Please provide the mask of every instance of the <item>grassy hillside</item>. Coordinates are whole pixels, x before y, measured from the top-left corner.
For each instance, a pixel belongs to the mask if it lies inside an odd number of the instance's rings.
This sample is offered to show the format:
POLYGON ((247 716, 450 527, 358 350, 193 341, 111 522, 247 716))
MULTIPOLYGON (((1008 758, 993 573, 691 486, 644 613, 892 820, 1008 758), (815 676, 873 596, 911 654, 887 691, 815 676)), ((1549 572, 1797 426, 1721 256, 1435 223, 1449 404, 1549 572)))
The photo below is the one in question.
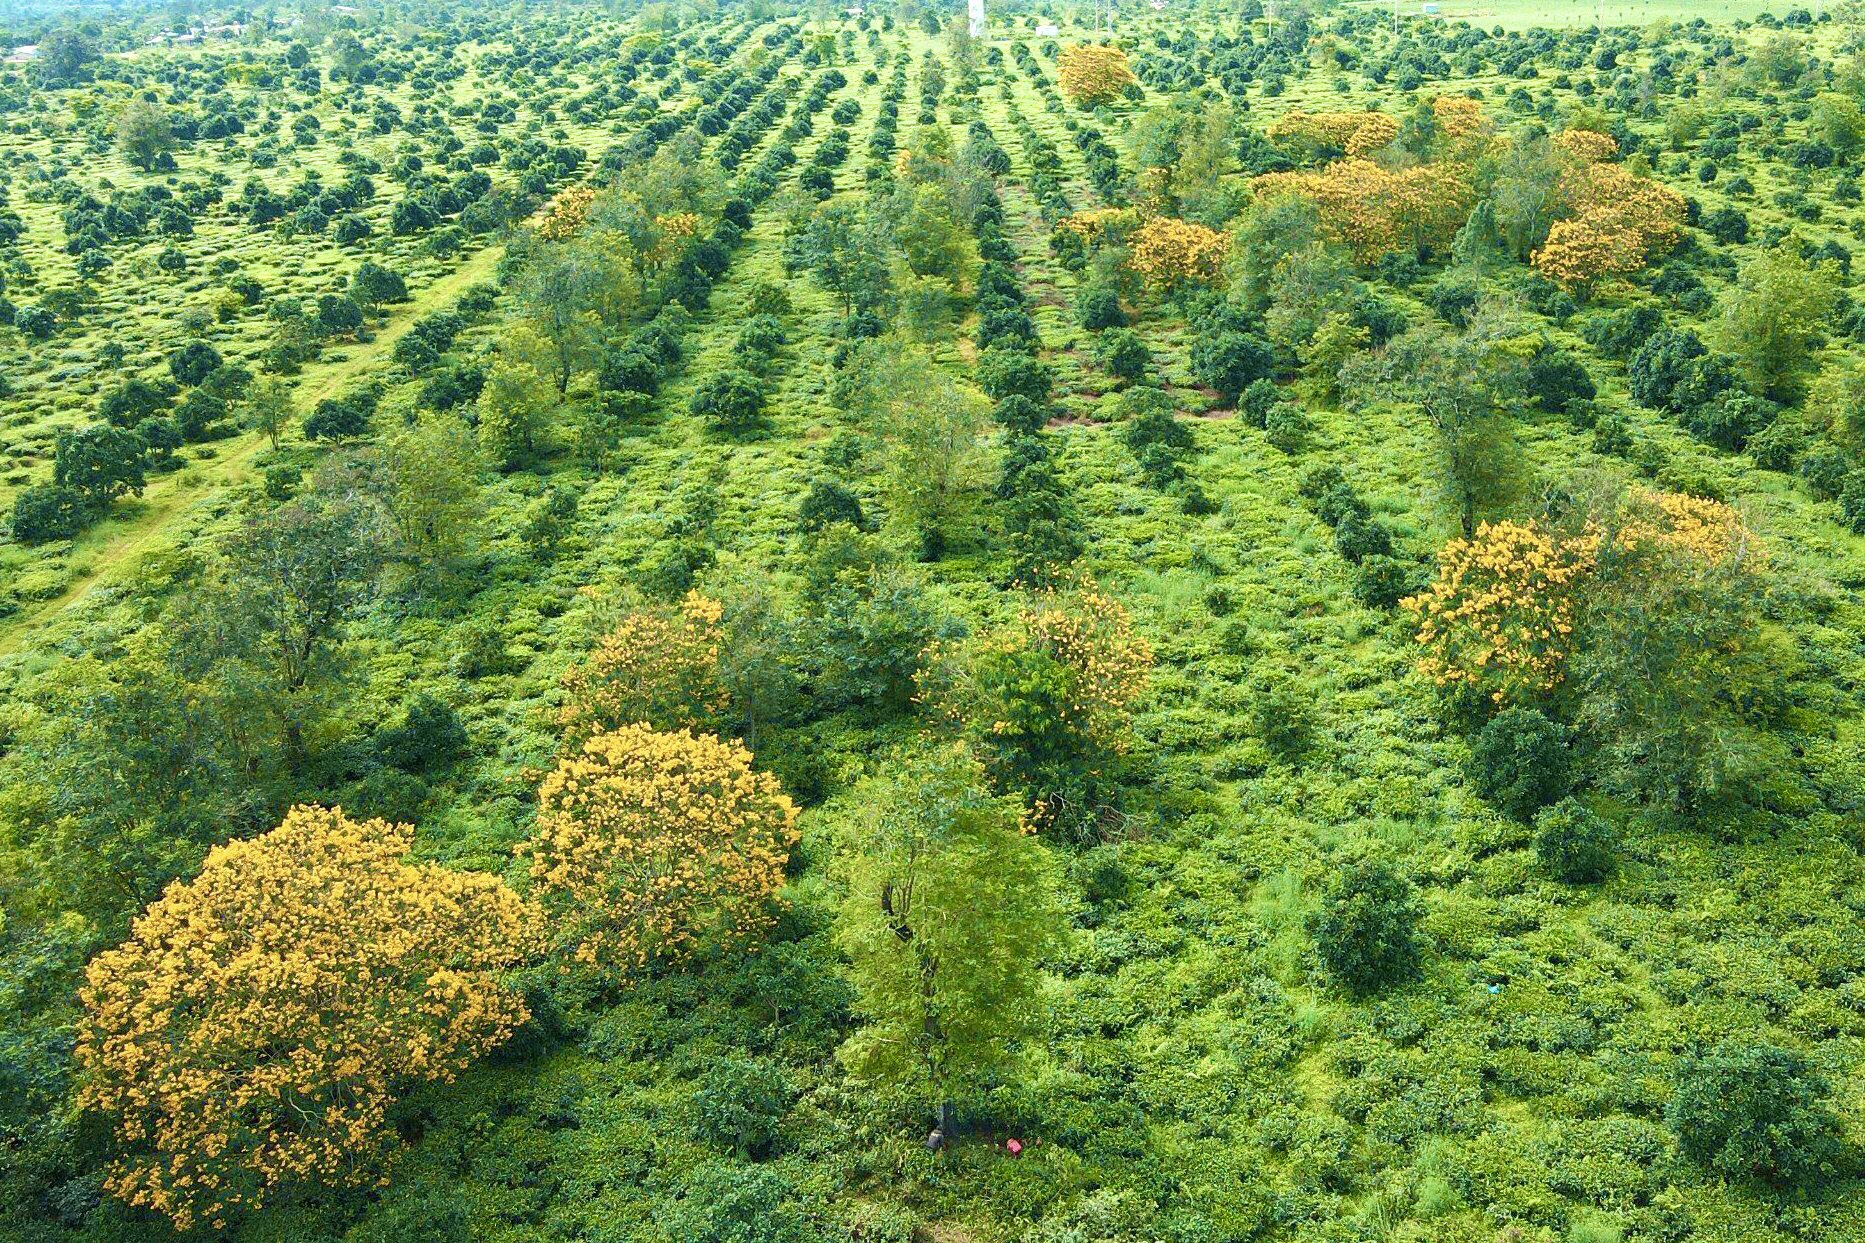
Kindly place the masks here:
MULTIPOLYGON (((1063 97, 1061 58, 1086 32, 1036 37, 1037 15, 1006 14, 976 43, 907 19, 725 16, 662 30, 641 18, 508 12, 355 26, 377 64, 461 68, 443 85, 462 139, 484 97, 512 98, 516 115, 490 118, 495 185, 532 172, 507 153, 544 126, 588 156, 447 256, 426 242, 461 210, 391 239, 385 174, 361 246, 206 211, 174 277, 153 268, 161 239, 113 241, 90 303, 47 342, 9 334, 6 501, 51 478, 54 431, 88 422, 122 376, 169 374, 164 352, 195 336, 264 377, 276 323, 260 303, 223 322, 182 321, 226 285, 222 256, 274 295, 328 293, 367 256, 404 274, 410 291, 287 372, 293 417, 277 447, 241 413, 69 540, 0 545, 4 862, 6 1206, 20 1239, 168 1239, 170 1222, 111 1193, 107 1170, 138 1146, 79 1102, 80 970, 216 844, 264 834, 297 802, 414 824, 414 856, 544 897, 530 858, 543 776, 564 758, 565 677, 629 616, 672 616, 689 589, 721 602, 729 704, 708 729, 741 742, 802 808, 770 928, 620 978, 539 952, 507 983, 531 1017, 453 1081, 396 1085, 384 1177, 287 1180, 198 1237, 377 1240, 1381 1240, 1748 1241, 1865 1238, 1861 865, 1861 488, 1854 473, 1856 154, 1812 151, 1824 95, 1858 79, 1846 27, 1623 5, 1592 18, 1445 4, 1437 22, 1327 10, 1287 46, 1264 24, 1210 8, 1137 13, 1120 32, 1137 88, 1093 109, 1063 97), (1671 757, 1622 718, 1609 739, 1578 675, 1527 704, 1561 726, 1579 805, 1611 827, 1610 867, 1587 884, 1554 875, 1533 808, 1512 816, 1476 758, 1499 704, 1460 700, 1419 669, 1418 617, 1395 599, 1425 589, 1463 525, 1442 435, 1425 404, 1353 379, 1413 327, 1458 334, 1503 322, 1504 359, 1558 352, 1594 385, 1564 411, 1515 395, 1481 516, 1579 532, 1591 498, 1628 487, 1725 503, 1754 541, 1757 591, 1701 662, 1751 655, 1766 675, 1648 700, 1702 718, 1708 778, 1671 798, 1640 777, 1671 757), (1339 155, 1268 137, 1287 114, 1377 111, 1403 123, 1436 96, 1472 96, 1494 143, 1531 129, 1614 130, 1613 166, 1690 198, 1678 239, 1624 279, 1566 291, 1462 225, 1493 192, 1486 149, 1450 235, 1249 293, 1254 248, 1281 244, 1250 181, 1280 164, 1324 169, 1339 155), (962 1083, 948 1144, 925 1143, 950 1094, 917 1077, 862 1074, 860 1041, 880 1026, 852 915, 895 778, 960 742, 1041 832, 1003 835, 1051 889, 1053 936, 1019 958, 1040 998, 992 1065, 962 1083), (942 718, 940 652, 964 652, 963 683, 1030 626, 1018 505, 1040 487, 1004 467, 1023 452, 1054 463, 1058 582, 1090 581, 1120 604, 1153 659, 1115 747, 1042 790, 1001 777, 1002 717, 942 718), (594 343, 560 392, 542 375, 536 448, 507 456, 493 412, 549 312, 528 276, 577 243, 539 238, 565 185, 603 187, 579 238, 647 201, 640 296, 588 301, 594 343), (1736 359, 1724 318, 1762 257, 1805 254, 1835 289, 1790 376, 1654 407, 1639 348, 1684 328, 1736 359), (311 516, 364 497, 387 550, 352 582, 298 684, 278 674, 271 634, 309 625, 254 584, 241 550, 269 515, 311 516), (1320 944, 1343 877, 1372 862, 1398 878, 1415 909, 1416 970, 1355 990, 1320 944), (1224 232, 1224 261, 1168 292, 1134 276, 1125 235, 1073 260, 1065 222, 1102 207, 1197 221, 1224 232), (396 524, 395 456, 409 427, 459 427, 460 489, 422 545, 396 524), (1706 1159, 1679 1101, 1714 1086, 1817 1155, 1791 1169, 1706 1159), (859 321, 809 249, 810 223, 839 208, 878 222, 890 286, 859 321), (1275 417, 1213 383, 1207 343, 1227 314, 1273 348, 1275 417), (1053 369, 1038 427, 1019 430, 984 393, 1006 348, 1053 369), (1793 1109, 1715 1078, 1719 1055, 1763 1046, 1795 1059, 1793 1109), (722 169, 733 117, 701 127, 706 83, 737 73, 771 113, 722 169), (643 32, 674 56, 652 102, 593 97, 643 32), (915 435, 951 405, 969 409, 944 510, 919 522, 928 476, 951 463, 915 435), (1141 347, 1141 384, 1120 377, 1083 307, 1108 288, 1141 347), (1191 187, 1195 128, 1225 107, 1219 166, 1197 190, 1151 188, 1159 150, 1191 187), (759 418, 733 430, 704 414, 709 384, 743 369, 760 385, 759 418), (1332 467, 1390 547, 1358 550, 1314 482, 1332 467), (679 342, 649 393, 613 379, 652 324, 679 342), (361 433, 307 440, 303 418, 373 384, 361 433), (1276 317, 1313 305, 1363 334, 1338 358, 1276 317), (1157 387, 1186 443, 1149 458, 1133 393, 1157 387), (980 294, 1007 280, 1035 332, 1027 349, 980 294), (916 316, 915 227, 948 285, 916 316), (1705 419, 1736 391, 1768 401, 1737 433, 1705 419), (397 346, 449 311, 461 319, 431 360, 397 346), (1035 798, 1090 790, 1092 816, 1041 821, 1035 798), (434 397, 454 368, 479 375, 478 397, 434 397), (1390 565, 1404 591, 1369 592, 1367 562, 1390 565), (888 195, 927 186, 933 224, 888 195), (776 321, 776 345, 746 343, 753 312, 776 321), (700 241, 723 263, 692 293, 700 241)), ((173 173, 136 173, 81 111, 216 65, 214 49, 126 53, 122 79, 19 90, 8 200, 23 220, 6 296, 22 306, 76 280, 55 193, 248 175, 258 136, 180 145, 173 173)), ((407 82, 293 98, 329 132, 389 101, 411 117, 427 94, 407 82)), ((236 58, 281 67, 294 37, 331 65, 342 22, 325 37, 253 35, 236 58)), ((275 186, 344 173, 323 137, 264 173, 275 186)), ((354 146, 382 162, 447 145, 439 132, 368 134, 354 146)), ((1391 167, 1452 166, 1443 134, 1391 167)), ((972 910, 980 943, 1016 912, 972 910)), ((1628 632, 1656 645, 1672 613, 1628 632)))

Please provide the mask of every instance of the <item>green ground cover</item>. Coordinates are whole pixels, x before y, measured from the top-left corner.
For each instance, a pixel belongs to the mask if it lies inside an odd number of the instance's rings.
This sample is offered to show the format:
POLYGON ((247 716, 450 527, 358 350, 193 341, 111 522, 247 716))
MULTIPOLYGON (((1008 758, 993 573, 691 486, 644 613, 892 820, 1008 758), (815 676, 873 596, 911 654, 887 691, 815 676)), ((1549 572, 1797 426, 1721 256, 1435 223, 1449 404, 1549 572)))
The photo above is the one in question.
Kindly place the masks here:
MULTIPOLYGON (((1778 419, 1804 430, 1784 459, 1717 443, 1636 397, 1631 356, 1661 328, 1715 334, 1740 272, 1773 251, 1828 257, 1844 292, 1862 225, 1853 156, 1817 153, 1821 97, 1854 81, 1848 30, 1832 22, 1734 28, 1756 12, 1618 5, 1597 37, 1578 7, 1445 6, 1438 22, 1391 26, 1335 10, 1240 80, 1227 57, 1276 44, 1270 26, 1215 8, 1136 13, 1120 31, 1141 88, 1092 111, 1062 99, 1060 56, 1085 30, 1035 37, 1043 13, 1008 13, 977 43, 915 21, 748 14, 653 30, 681 54, 652 111, 600 98, 624 40, 665 15, 551 14, 356 26, 379 64, 463 66, 443 98, 517 100, 487 136, 509 148, 549 125, 590 161, 444 259, 422 233, 386 238, 393 191, 364 208, 377 236, 354 248, 206 213, 174 278, 155 270, 156 238, 112 246, 92 304, 50 341, 5 340, 7 494, 49 478, 54 431, 87 422, 121 375, 162 375, 165 350, 195 334, 260 372, 272 331, 262 310, 182 327, 237 266, 274 293, 327 293, 367 255, 405 275, 411 293, 291 375, 294 420, 279 447, 251 427, 198 445, 70 542, 0 545, 4 862, 6 1204, 21 1239, 162 1239, 175 1231, 103 1190, 113 1137, 72 1102, 76 974, 169 879, 193 876, 208 845, 265 831, 300 800, 414 823, 416 856, 528 889, 539 776, 559 759, 563 678, 628 611, 669 607, 691 586, 727 604, 739 678, 769 710, 725 722, 803 806, 776 925, 752 955, 723 948, 619 987, 539 964, 521 981, 534 1018, 457 1080, 402 1092, 390 1122, 400 1152, 380 1187, 290 1187, 226 1228, 237 1239, 896 1240, 1844 1240, 1865 1237, 1861 895, 1860 586, 1865 580, 1848 416, 1818 421, 1820 376, 1848 376, 1858 346, 1848 301, 1831 306, 1778 419), (1271 435, 1207 380, 1200 291, 1121 286, 1125 317, 1188 440, 1174 485, 1152 484, 1084 294, 1119 280, 1119 255, 1073 264, 1051 239, 1072 214, 1142 201, 1157 107, 1235 110, 1205 220, 1242 237, 1262 136, 1286 113, 1379 110, 1400 121, 1436 94, 1475 96, 1498 134, 1600 114, 1630 167, 1693 200, 1686 244, 1627 281, 1566 304, 1537 285, 1519 335, 1578 359, 1597 391, 1566 415, 1520 401, 1507 412, 1516 490, 1483 516, 1546 519, 1607 478, 1730 504, 1766 549, 1770 577, 1747 627, 1772 642, 1761 707, 1706 706, 1761 754, 1731 790, 1666 801, 1600 765, 1581 792, 1617 833, 1608 875, 1581 885, 1551 875, 1533 824, 1482 791, 1469 726, 1417 667, 1416 619, 1375 599, 1305 484, 1337 468, 1418 588, 1460 527, 1439 434, 1416 403, 1331 396, 1306 339, 1277 358, 1278 391, 1301 411, 1301 435, 1271 435), (1154 654, 1104 815, 1047 843, 1063 934, 1035 963, 1042 1006, 1007 1066, 968 1086, 958 1142, 928 1151, 936 1093, 855 1074, 849 1051, 870 1021, 845 938, 847 875, 878 787, 939 723, 896 684, 933 645, 1014 625, 1025 605, 998 465, 1026 441, 1046 447, 1082 550, 1069 566, 1120 600, 1154 654), (318 467, 380 453, 408 423, 473 413, 485 444, 491 396, 438 411, 397 345, 437 312, 463 316, 443 358, 497 377, 544 315, 525 266, 545 264, 523 219, 576 183, 694 211, 712 231, 736 198, 750 215, 690 311, 659 319, 651 296, 599 324, 605 351, 651 322, 677 322, 681 356, 644 401, 624 401, 592 362, 542 401, 543 449, 508 470, 477 462, 445 556, 394 555, 330 633, 314 694, 296 700, 193 604, 231 608, 226 550, 261 516, 334 493, 318 467), (1005 261, 1055 379, 1044 428, 1022 437, 985 421, 939 548, 905 516, 917 473, 886 403, 852 391, 862 371, 972 393, 1001 338, 975 304, 990 234, 967 215, 947 319, 913 343, 897 256, 878 359, 802 240, 827 206, 881 219, 918 159, 940 195, 1001 203, 1005 261), (1804 1057, 1837 1141, 1825 1167, 1781 1179, 1706 1165, 1676 1119, 1698 1059, 1732 1040, 1804 1057), (1314 932, 1339 878, 1370 858, 1393 869, 1417 900, 1417 975, 1364 996, 1342 986, 1314 932), (673 190, 681 169, 716 169, 725 123, 600 161, 653 120, 707 105, 704 83, 775 57, 791 85, 731 169, 673 190), (399 763, 388 740, 421 695, 443 704, 464 737, 443 760, 399 763), (709 382, 744 368, 762 382, 762 425, 729 435, 693 411, 709 382), (369 431, 331 443, 301 436, 304 414, 379 380, 369 431), (810 530, 799 509, 828 483, 858 500, 864 520, 810 530), (759 362, 741 334, 765 301, 783 340, 759 362), (1639 306, 1656 312, 1622 349, 1597 329, 1639 306), (284 756, 275 703, 302 726, 303 754, 284 756), (738 1141, 716 1120, 721 1099, 750 1115, 738 1141), (979 124, 1005 159, 990 177, 979 168, 979 124), (1116 151, 1112 169, 1080 138, 1090 126, 1116 151), (1726 210, 1746 231, 1717 238, 1706 223, 1726 210), (1487 40, 1489 26, 1569 32, 1487 40), (586 55, 498 59, 517 46, 586 55), (845 130, 847 159, 817 160, 845 130)), ((145 184, 71 107, 165 81, 33 90, 14 114, 8 199, 25 224, 6 296, 21 305, 76 277, 51 187, 145 184)), ((1429 245, 1421 261, 1359 264, 1339 306, 1383 305, 1404 325, 1444 325, 1478 294, 1531 288, 1519 258, 1485 268, 1429 245)), ((325 127, 265 177, 339 179, 332 129, 384 164, 443 136, 365 132, 378 101, 412 115, 428 94, 407 82, 291 98, 325 127)), ((253 134, 178 149, 174 179, 246 178, 253 134)), ((1244 241, 1227 259, 1229 305, 1246 305, 1244 241)), ((236 54, 283 64, 288 36, 236 54)), ((175 50, 133 60, 204 64, 209 53, 175 50)), ((341 26, 307 44, 329 65, 341 26)))

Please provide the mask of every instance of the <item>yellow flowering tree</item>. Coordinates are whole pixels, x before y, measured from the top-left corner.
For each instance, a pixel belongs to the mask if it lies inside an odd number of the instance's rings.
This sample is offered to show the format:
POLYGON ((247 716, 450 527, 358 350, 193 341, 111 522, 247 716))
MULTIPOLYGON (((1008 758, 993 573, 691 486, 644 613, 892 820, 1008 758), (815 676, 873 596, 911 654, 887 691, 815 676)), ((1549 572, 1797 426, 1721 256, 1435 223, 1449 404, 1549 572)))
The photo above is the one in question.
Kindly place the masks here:
POLYGON ((1465 96, 1446 96, 1435 97, 1431 102, 1432 113, 1438 127, 1444 137, 1455 142, 1484 136, 1490 128, 1479 101, 1465 96))
POLYGON ((959 650, 934 649, 920 679, 921 699, 956 726, 969 730, 998 789, 1024 798, 1030 827, 1080 834, 1092 831, 1103 804, 1109 770, 1129 748, 1132 713, 1149 681, 1153 654, 1120 602, 1087 579, 1071 585, 1037 591, 1015 620, 959 650))
POLYGON ((1565 130, 1554 136, 1553 143, 1555 147, 1570 156, 1584 163, 1599 163, 1613 159, 1618 155, 1619 146, 1616 140, 1609 135, 1593 130, 1575 128, 1565 130))
POLYGON ((1167 216, 1154 216, 1143 223, 1129 238, 1128 266, 1143 278, 1151 289, 1166 291, 1190 282, 1211 280, 1218 275, 1229 245, 1228 234, 1201 225, 1167 216))
POLYGON ((548 241, 564 241, 574 236, 585 224, 596 201, 596 190, 586 186, 571 186, 558 193, 540 213, 536 227, 538 235, 548 241))
POLYGON ((1404 608, 1417 616, 1421 671, 1441 686, 1468 687, 1482 692, 1498 703, 1516 701, 1548 691, 1560 680, 1573 635, 1578 581, 1596 565, 1600 540, 1592 535, 1569 538, 1535 523, 1500 522, 1478 524, 1473 538, 1452 540, 1439 552, 1436 577, 1424 592, 1401 601, 1404 608))
POLYGON ((1350 156, 1366 156, 1388 145, 1400 134, 1400 124, 1390 116, 1376 111, 1353 111, 1309 113, 1296 108, 1277 119, 1266 131, 1267 137, 1273 141, 1294 146, 1310 159, 1330 154, 1343 153, 1350 156))
POLYGON ((722 603, 691 590, 676 609, 651 609, 630 613, 599 640, 586 661, 568 671, 563 678, 565 700, 556 717, 568 745, 575 747, 597 733, 629 724, 646 724, 660 728, 705 728, 715 724, 728 708, 728 695, 719 677, 722 603))
POLYGON ((1566 677, 1570 658, 1607 616, 1651 612, 1626 605, 1659 578, 1746 575, 1766 560, 1763 551, 1735 510, 1726 504, 1685 495, 1641 490, 1604 508, 1577 532, 1563 532, 1541 522, 1480 523, 1472 538, 1453 540, 1440 549, 1435 577, 1426 590, 1401 602, 1417 619, 1421 671, 1441 686, 1472 688, 1498 703, 1521 702, 1552 692, 1566 677))
POLYGON ((1058 59, 1058 75, 1062 91, 1071 99, 1088 106, 1108 103, 1120 98, 1128 87, 1138 81, 1131 68, 1124 50, 1111 44, 1078 44, 1064 49, 1058 59))
POLYGON ((1262 174, 1250 183, 1259 203, 1287 195, 1313 202, 1325 237, 1349 246, 1358 262, 1369 263, 1388 253, 1422 247, 1445 250, 1467 217, 1475 197, 1468 166, 1436 162, 1391 170, 1364 158, 1346 158, 1315 170, 1262 174))
POLYGON ((765 928, 794 841, 797 809, 772 776, 752 770, 750 753, 739 744, 684 730, 667 734, 637 724, 590 737, 577 752, 564 758, 540 785, 536 836, 526 845, 537 894, 552 915, 554 948, 580 964, 624 974, 677 960, 706 941, 747 939, 765 928))
POLYGON ((1681 238, 1686 206, 1682 196, 1650 179, 1640 177, 1615 164, 1582 161, 1561 177, 1560 192, 1571 205, 1572 215, 1551 225, 1545 244, 1531 256, 1535 268, 1568 290, 1586 292, 1602 281, 1635 273, 1674 247, 1681 238))
POLYGON ((180 1230, 224 1226, 235 1214, 255 1211, 294 1185, 363 1186, 375 1182, 397 1143, 387 1108, 411 1084, 450 1080, 529 1018, 522 1000, 501 978, 530 955, 537 937, 534 912, 496 878, 405 861, 414 830, 376 820, 355 822, 339 811, 300 805, 271 832, 210 851, 196 879, 175 883, 135 921, 127 942, 94 958, 80 993, 83 1014, 74 1055, 82 1076, 79 1103, 111 1120, 120 1152, 105 1185, 125 1202, 166 1215, 180 1230))

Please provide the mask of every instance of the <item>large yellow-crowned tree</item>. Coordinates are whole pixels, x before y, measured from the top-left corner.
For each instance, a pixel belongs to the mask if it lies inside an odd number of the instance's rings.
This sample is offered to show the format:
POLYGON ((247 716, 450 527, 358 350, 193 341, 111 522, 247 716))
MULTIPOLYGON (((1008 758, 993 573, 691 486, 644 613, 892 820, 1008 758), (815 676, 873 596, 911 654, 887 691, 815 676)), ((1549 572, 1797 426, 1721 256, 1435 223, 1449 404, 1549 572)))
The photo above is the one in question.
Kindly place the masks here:
POLYGON ((537 929, 531 908, 496 878, 404 861, 414 833, 408 825, 352 821, 340 811, 300 805, 269 833, 213 849, 195 880, 174 883, 136 922, 126 943, 98 955, 87 969, 75 1058, 82 1075, 79 1103, 111 1120, 120 1152, 105 1185, 122 1200, 166 1215, 180 1229, 221 1225, 300 1186, 360 1186, 375 1182, 398 1140, 386 1114, 396 1097, 415 1084, 450 1080, 529 1017, 523 1001, 500 978, 530 955, 537 929))
POLYGON ((638 724, 593 736, 548 774, 540 787, 536 837, 527 845, 538 895, 552 914, 554 947, 576 962, 623 975, 678 959, 708 940, 739 940, 766 928, 796 830, 796 808, 771 775, 751 769, 751 755, 738 743, 685 731, 665 734, 638 724))
POLYGON ((1076 102, 1090 106, 1113 102, 1122 96, 1127 87, 1138 83, 1124 50, 1115 45, 1081 44, 1064 49, 1058 59, 1058 74, 1062 91, 1076 102))

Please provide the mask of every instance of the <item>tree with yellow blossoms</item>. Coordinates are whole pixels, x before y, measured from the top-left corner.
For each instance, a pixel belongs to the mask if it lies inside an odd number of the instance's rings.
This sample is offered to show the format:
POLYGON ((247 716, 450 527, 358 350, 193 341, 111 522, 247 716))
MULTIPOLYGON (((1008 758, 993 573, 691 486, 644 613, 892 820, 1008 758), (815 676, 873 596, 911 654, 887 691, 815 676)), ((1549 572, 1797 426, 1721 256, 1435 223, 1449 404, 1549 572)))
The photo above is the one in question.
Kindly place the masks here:
POLYGON ((742 941, 766 928, 796 832, 797 809, 774 778, 751 768, 751 756, 740 744, 684 730, 665 734, 641 725, 626 725, 591 737, 546 776, 539 790, 536 834, 526 847, 536 894, 551 914, 554 948, 575 963, 624 976, 678 960, 707 942, 742 941))
POLYGON ((1341 155, 1364 157, 1389 145, 1400 133, 1400 123, 1386 114, 1374 111, 1353 111, 1309 113, 1295 108, 1277 119, 1265 132, 1270 140, 1291 147, 1305 160, 1330 159, 1341 155))
POLYGON ((1420 671, 1440 686, 1473 689, 1497 703, 1523 702, 1551 690, 1564 675, 1565 659, 1572 646, 1579 583, 1596 565, 1600 540, 1593 534, 1568 537, 1534 523, 1501 522, 1479 524, 1472 538, 1452 540, 1439 551, 1435 578, 1424 591, 1400 603, 1417 617, 1420 671))
POLYGON ((1674 247, 1682 236, 1686 205, 1682 196, 1652 180, 1633 174, 1618 164, 1580 162, 1561 175, 1560 192, 1570 205, 1570 216, 1551 225, 1545 242, 1531 257, 1535 268, 1567 290, 1586 293, 1603 281, 1636 273, 1674 247))
POLYGON ((1367 264, 1395 251, 1423 249, 1446 250, 1475 201, 1468 167, 1439 163, 1389 169, 1361 157, 1340 160, 1315 170, 1261 174, 1250 183, 1259 204, 1290 195, 1314 203, 1325 238, 1348 245, 1357 261, 1367 264))
POLYGON ((536 232, 547 241, 565 241, 579 232, 588 219, 596 200, 595 189, 585 186, 571 186, 558 193, 540 213, 537 221, 536 232))
POLYGON ((599 639, 587 659, 563 675, 565 698, 556 718, 568 745, 575 747, 597 733, 631 724, 646 724, 659 729, 715 728, 730 702, 719 675, 724 605, 696 591, 689 591, 676 609, 646 609, 630 613, 599 639))
POLYGON ((211 850, 195 880, 175 883, 134 922, 128 941, 92 960, 79 996, 83 1010, 74 1056, 82 1076, 79 1103, 111 1121, 120 1152, 105 1185, 123 1201, 167 1216, 179 1230, 222 1226, 300 1187, 368 1186, 398 1143, 387 1116, 390 1105, 413 1084, 450 1080, 528 1019, 527 1007, 502 977, 525 961, 537 942, 534 912, 496 878, 404 861, 414 835, 410 826, 348 819, 341 811, 299 805, 273 831, 211 850))
POLYGON ((1137 85, 1138 80, 1131 68, 1124 50, 1112 44, 1077 44, 1063 50, 1058 59, 1058 75, 1062 92, 1076 102, 1089 107, 1112 102, 1122 97, 1129 86, 1137 85))
POLYGON ((1546 521, 1483 524, 1472 539, 1454 540, 1440 551, 1436 576, 1426 590, 1402 603, 1417 617, 1421 672, 1444 688, 1496 703, 1547 706, 1569 720, 1602 788, 1683 811, 1740 786, 1778 759, 1767 726, 1777 698, 1773 688, 1784 657, 1780 636, 1761 619, 1767 555, 1735 510, 1719 501, 1636 489, 1597 501, 1579 518, 1560 526, 1546 521))
POLYGON ((1015 621, 961 648, 935 647, 920 678, 920 698, 951 723, 970 733, 998 790, 1023 797, 1031 826, 1076 835, 1092 833, 1104 808, 1112 771, 1129 748, 1132 712, 1148 685, 1153 654, 1120 602, 1086 579, 1060 588, 1046 588, 1034 593, 1015 621))
POLYGON ((1618 141, 1607 134, 1588 129, 1570 128, 1555 135, 1552 140, 1554 146, 1559 150, 1584 163, 1590 164, 1603 162, 1616 158, 1619 152, 1618 141))
POLYGON ((1229 247, 1229 238, 1226 233, 1198 224, 1165 216, 1154 216, 1143 223, 1129 238, 1128 266, 1154 291, 1169 291, 1187 283, 1210 281, 1218 275, 1229 247))

